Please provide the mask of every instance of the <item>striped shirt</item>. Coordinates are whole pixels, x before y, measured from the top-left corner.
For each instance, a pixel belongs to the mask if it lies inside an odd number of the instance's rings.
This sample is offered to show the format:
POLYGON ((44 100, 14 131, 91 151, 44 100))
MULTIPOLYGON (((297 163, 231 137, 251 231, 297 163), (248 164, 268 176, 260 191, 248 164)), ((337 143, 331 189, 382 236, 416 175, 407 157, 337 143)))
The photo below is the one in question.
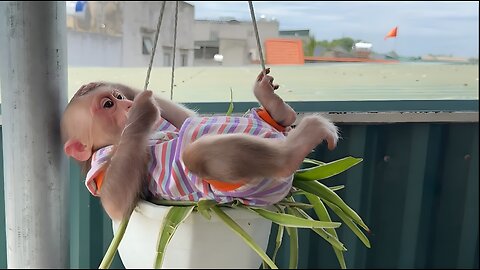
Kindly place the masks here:
MULTIPOLYGON (((265 138, 278 139, 285 139, 285 134, 278 131, 259 117, 257 110, 252 109, 243 117, 216 116, 212 117, 188 117, 179 130, 170 123, 163 119, 157 131, 153 133, 149 141, 148 150, 150 151, 151 157, 148 167, 149 172, 148 191, 151 196, 168 200, 179 200, 198 201, 202 199, 214 200, 220 203, 225 203, 237 200, 245 205, 256 205, 261 206, 273 204, 283 199, 288 193, 292 187, 293 175, 283 179, 258 179, 244 184, 232 190, 221 190, 190 172, 185 166, 180 158, 183 149, 202 135, 213 134, 243 133, 265 138)), ((92 167, 87 174, 86 185, 88 189, 93 195, 98 196, 98 191, 96 177, 102 173, 112 151, 112 146, 108 146, 95 152, 92 158, 92 167)))

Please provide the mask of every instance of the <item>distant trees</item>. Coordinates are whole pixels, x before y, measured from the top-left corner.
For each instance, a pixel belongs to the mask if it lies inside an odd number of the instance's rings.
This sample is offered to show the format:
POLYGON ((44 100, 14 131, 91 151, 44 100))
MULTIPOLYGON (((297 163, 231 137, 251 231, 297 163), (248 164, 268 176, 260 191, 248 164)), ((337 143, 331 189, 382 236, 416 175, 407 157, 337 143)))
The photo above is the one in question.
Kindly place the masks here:
POLYGON ((315 37, 312 35, 309 40, 305 45, 304 48, 304 52, 305 56, 312 56, 314 55, 315 49, 317 46, 321 46, 327 50, 331 50, 337 47, 340 47, 344 49, 348 52, 350 52, 351 51, 354 44, 360 41, 361 40, 353 40, 355 39, 349 37, 345 37, 338 39, 334 39, 330 41, 326 40, 316 41, 315 37))

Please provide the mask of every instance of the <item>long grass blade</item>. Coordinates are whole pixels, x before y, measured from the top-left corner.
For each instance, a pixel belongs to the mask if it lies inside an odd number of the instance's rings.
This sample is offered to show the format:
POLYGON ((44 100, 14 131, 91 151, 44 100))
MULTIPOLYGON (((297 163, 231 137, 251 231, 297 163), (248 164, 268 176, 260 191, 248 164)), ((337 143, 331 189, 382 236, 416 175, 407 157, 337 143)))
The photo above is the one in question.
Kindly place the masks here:
POLYGON ((167 246, 174 234, 179 224, 185 220, 193 210, 194 206, 181 207, 179 206, 172 206, 169 210, 162 223, 158 240, 157 245, 157 255, 154 266, 155 269, 159 269, 162 266, 166 249, 167 246))
POLYGON ((236 222, 217 206, 213 206, 212 209, 214 213, 218 215, 218 216, 227 226, 241 237, 245 242, 249 246, 262 258, 262 260, 266 262, 270 268, 274 269, 278 269, 274 262, 270 259, 263 249, 259 246, 249 234, 245 232, 242 227, 237 224, 236 222))
MULTIPOLYGON (((340 242, 338 238, 329 233, 324 229, 320 228, 311 228, 311 229, 325 240, 331 244, 334 249, 341 251, 345 251, 347 250, 344 245, 340 242)), ((294 209, 293 211, 299 216, 303 216, 303 217, 308 219, 312 219, 307 213, 300 209, 294 209)))
MULTIPOLYGON (((298 229, 295 227, 286 227, 287 233, 289 234, 290 240, 290 248, 289 265, 289 269, 297 269, 298 267, 298 229)), ((292 215, 293 213, 291 208, 287 206, 287 212, 292 215)))
MULTIPOLYGON (((319 219, 322 220, 331 221, 330 215, 329 214, 326 208, 321 200, 316 196, 308 193, 305 195, 307 199, 314 207, 314 211, 319 219)), ((346 264, 343 253, 342 251, 335 248, 333 248, 334 251, 341 268, 346 270, 346 264)), ((338 236, 335 229, 325 229, 326 231, 338 239, 338 236)))
POLYGON ((279 202, 278 201, 277 205, 293 207, 303 209, 312 209, 313 207, 312 205, 304 203, 296 202, 291 202, 283 200, 279 202))
POLYGON ((338 206, 333 204, 328 201, 324 202, 334 211, 336 215, 342 219, 344 223, 345 223, 364 244, 366 247, 371 248, 370 243, 368 239, 347 214, 342 211, 338 206))
POLYGON ((278 225, 277 238, 276 236, 275 247, 273 254, 272 259, 275 263, 276 260, 276 257, 279 250, 281 246, 283 238, 284 231, 285 227, 281 225, 278 225))

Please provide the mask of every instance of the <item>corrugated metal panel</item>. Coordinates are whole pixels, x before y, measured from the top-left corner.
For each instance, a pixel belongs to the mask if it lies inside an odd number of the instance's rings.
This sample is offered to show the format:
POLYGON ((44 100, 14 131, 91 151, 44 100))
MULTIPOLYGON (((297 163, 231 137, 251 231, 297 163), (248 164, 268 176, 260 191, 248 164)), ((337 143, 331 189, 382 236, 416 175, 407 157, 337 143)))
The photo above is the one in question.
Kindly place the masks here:
MULTIPOLYGON (((347 172, 327 180, 326 185, 346 184, 346 188, 338 194, 360 214, 372 231, 368 236, 372 245, 371 249, 366 248, 345 225, 339 231, 339 237, 348 249, 345 256, 348 268, 479 268, 478 205, 478 123, 409 123, 368 125, 358 124, 341 124, 342 138, 336 151, 329 151, 322 145, 311 156, 326 162, 347 156, 363 157, 364 161, 347 172)), ((111 223, 104 213, 97 199, 91 196, 84 187, 78 166, 71 162, 71 217, 71 251, 71 268, 97 268, 111 240, 111 223)), ((299 234, 300 243, 299 268, 339 268, 336 258, 330 246, 321 237, 303 228, 299 234)), ((288 238, 287 236, 277 258, 278 267, 288 268, 288 238)), ((0 267, 6 268, 5 234, 0 234, 0 267)), ((5 231, 3 204, 0 208, 0 231, 5 231)), ((274 226, 268 252, 272 254, 276 228, 274 226)), ((122 264, 117 255, 112 268, 121 268, 122 264)), ((0 185, 3 190, 3 170, 0 185)), ((2 205, 4 193, 0 195, 2 205)))
MULTIPOLYGON (((364 158, 364 162, 343 175, 339 175, 327 182, 333 185, 346 184, 345 190, 339 191, 339 195, 362 216, 372 231, 368 236, 371 241, 371 249, 366 248, 346 227, 340 230, 339 237, 348 250, 345 255, 348 268, 478 268, 478 123, 473 124, 400 124, 361 126, 351 125, 342 127, 344 139, 340 143, 338 151, 329 152, 321 147, 313 156, 325 162, 348 155, 364 158)), ((339 268, 330 246, 314 233, 307 230, 301 234, 300 257, 299 268, 339 268)), ((279 267, 288 267, 287 245, 282 248, 284 256, 280 256, 279 267)))

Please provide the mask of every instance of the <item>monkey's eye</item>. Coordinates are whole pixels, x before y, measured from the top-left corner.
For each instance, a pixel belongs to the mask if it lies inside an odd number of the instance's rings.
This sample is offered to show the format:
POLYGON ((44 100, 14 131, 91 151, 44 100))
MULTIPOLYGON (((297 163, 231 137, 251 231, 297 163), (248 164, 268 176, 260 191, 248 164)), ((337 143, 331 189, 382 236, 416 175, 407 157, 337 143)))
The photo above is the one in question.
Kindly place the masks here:
POLYGON ((119 92, 115 91, 113 94, 114 97, 119 100, 125 99, 125 97, 119 92))
POLYGON ((105 108, 110 108, 114 106, 114 102, 113 101, 109 99, 105 99, 102 103, 102 107, 105 108))

